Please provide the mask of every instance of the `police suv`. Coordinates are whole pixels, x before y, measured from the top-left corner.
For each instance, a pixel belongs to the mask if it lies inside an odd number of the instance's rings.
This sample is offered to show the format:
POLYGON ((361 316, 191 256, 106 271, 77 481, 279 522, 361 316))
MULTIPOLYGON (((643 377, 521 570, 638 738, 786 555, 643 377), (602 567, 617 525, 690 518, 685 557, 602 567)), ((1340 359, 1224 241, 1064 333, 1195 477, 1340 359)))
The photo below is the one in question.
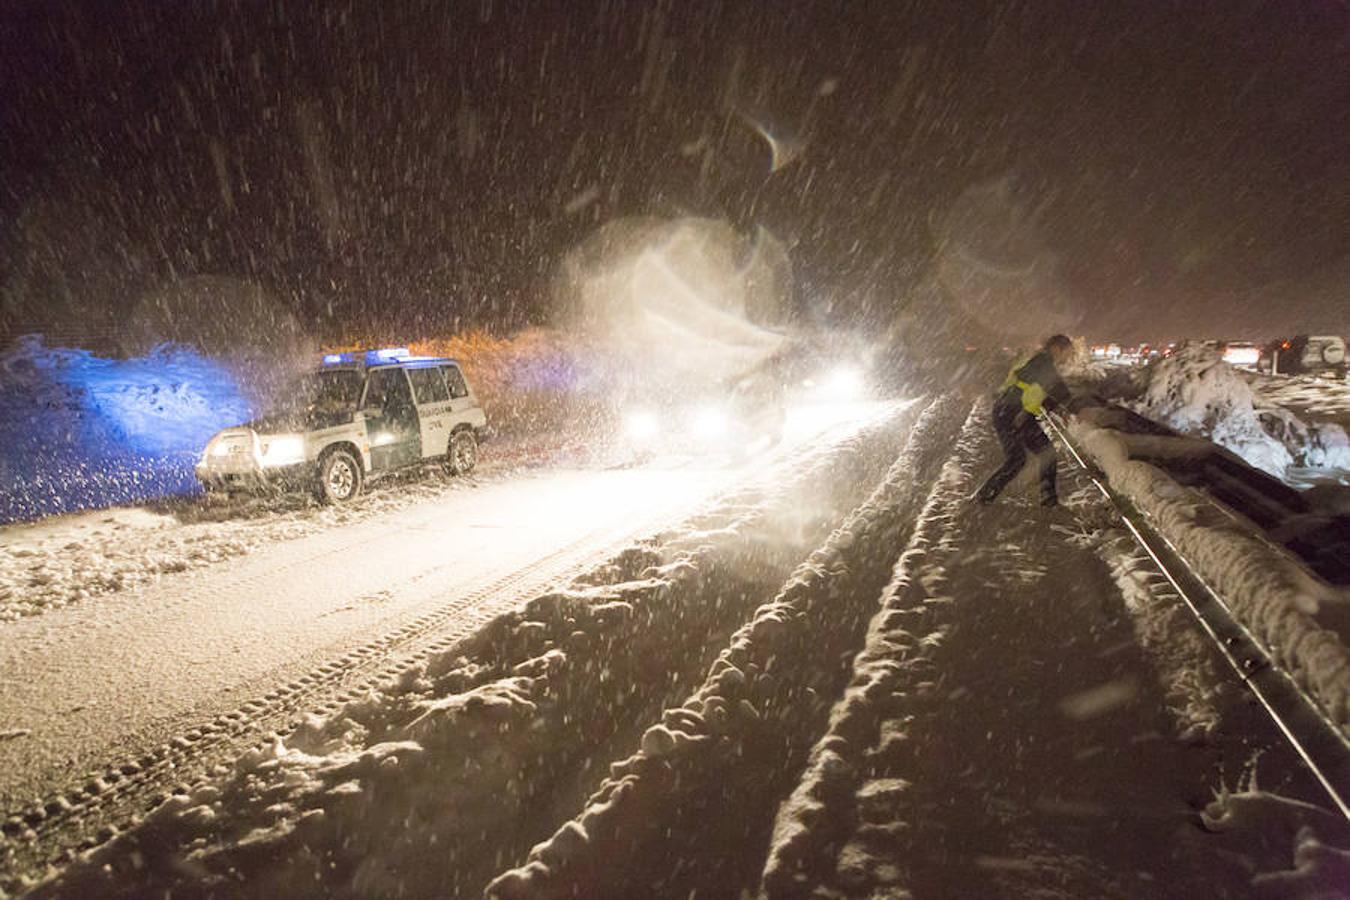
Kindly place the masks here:
POLYGON ((455 359, 412 357, 404 347, 360 352, 325 354, 321 367, 301 378, 279 406, 260 419, 219 432, 208 443, 196 468, 197 478, 209 490, 244 491, 276 486, 310 485, 321 502, 342 503, 358 497, 366 480, 394 470, 432 460, 442 460, 454 475, 472 471, 487 418, 455 359))

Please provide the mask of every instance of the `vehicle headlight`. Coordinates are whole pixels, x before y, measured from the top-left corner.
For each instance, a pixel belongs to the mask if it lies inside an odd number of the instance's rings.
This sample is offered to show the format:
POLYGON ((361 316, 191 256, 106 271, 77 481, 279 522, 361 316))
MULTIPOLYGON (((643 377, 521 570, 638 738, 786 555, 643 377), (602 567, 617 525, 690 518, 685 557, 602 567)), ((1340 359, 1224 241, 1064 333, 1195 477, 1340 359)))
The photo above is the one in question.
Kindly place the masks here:
POLYGON ((710 406, 697 410, 692 421, 692 428, 695 435, 702 438, 713 438, 725 435, 729 429, 730 422, 727 412, 720 407, 710 406))
POLYGON ((288 465, 303 462, 305 447, 303 437, 298 435, 282 435, 263 438, 261 442, 260 463, 266 467, 288 465))
POLYGON ((229 450, 229 445, 225 442, 217 439, 213 439, 209 446, 205 455, 209 455, 213 457, 222 457, 228 454, 229 450))
POLYGON ((624 433, 628 438, 640 441, 648 440, 656 436, 660 429, 659 422, 655 414, 645 411, 629 413, 624 422, 624 433))
POLYGON ((852 367, 840 367, 831 372, 826 381, 826 389, 831 396, 841 399, 852 399, 861 394, 863 387, 863 379, 860 371, 852 367))

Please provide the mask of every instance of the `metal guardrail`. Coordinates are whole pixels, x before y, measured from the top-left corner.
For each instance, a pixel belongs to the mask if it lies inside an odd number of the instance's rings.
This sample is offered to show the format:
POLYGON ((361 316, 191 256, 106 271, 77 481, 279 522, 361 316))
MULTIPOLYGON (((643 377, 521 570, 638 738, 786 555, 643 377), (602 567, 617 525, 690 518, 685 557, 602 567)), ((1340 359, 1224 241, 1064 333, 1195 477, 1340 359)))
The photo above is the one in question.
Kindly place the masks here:
POLYGON ((1256 637, 1235 617, 1223 599, 1184 558, 1167 538, 1153 528, 1146 515, 1125 497, 1112 490, 1099 470, 1087 463, 1059 424, 1047 416, 1044 420, 1073 459, 1116 510, 1133 537, 1174 588, 1235 673, 1248 688, 1313 775, 1342 816, 1350 823, 1350 742, 1343 733, 1302 690, 1291 676, 1277 665, 1256 637))

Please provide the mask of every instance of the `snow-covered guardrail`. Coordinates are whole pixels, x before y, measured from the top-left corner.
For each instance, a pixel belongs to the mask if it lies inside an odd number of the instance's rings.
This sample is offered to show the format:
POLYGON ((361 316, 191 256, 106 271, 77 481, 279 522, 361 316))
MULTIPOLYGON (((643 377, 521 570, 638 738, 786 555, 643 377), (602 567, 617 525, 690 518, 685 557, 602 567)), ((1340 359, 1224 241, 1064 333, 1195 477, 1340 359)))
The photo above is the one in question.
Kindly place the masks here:
MULTIPOLYGON (((1133 458, 1131 434, 1080 421, 1061 434, 1079 463, 1096 465, 1098 486, 1114 500, 1142 548, 1159 564, 1210 635, 1314 773, 1343 815, 1350 818, 1345 785, 1350 777, 1350 651, 1344 639, 1350 607, 1347 591, 1322 581, 1292 555, 1220 507, 1200 490, 1182 485, 1154 464, 1133 458)), ((1156 459, 1160 448, 1156 435, 1145 438, 1150 456, 1156 459)))
MULTIPOLYGON (((1350 650, 1337 632, 1323 625, 1318 618, 1342 616, 1350 602, 1344 591, 1320 581, 1292 556, 1213 507, 1202 492, 1180 484, 1158 467, 1130 457, 1130 435, 1080 422, 1070 428, 1070 436, 1102 471, 1113 489, 1127 497, 1227 603, 1234 615, 1271 651, 1273 658, 1311 692, 1331 721, 1350 738, 1350 650)), ((1157 438, 1150 438, 1152 451, 1156 452, 1157 438)))

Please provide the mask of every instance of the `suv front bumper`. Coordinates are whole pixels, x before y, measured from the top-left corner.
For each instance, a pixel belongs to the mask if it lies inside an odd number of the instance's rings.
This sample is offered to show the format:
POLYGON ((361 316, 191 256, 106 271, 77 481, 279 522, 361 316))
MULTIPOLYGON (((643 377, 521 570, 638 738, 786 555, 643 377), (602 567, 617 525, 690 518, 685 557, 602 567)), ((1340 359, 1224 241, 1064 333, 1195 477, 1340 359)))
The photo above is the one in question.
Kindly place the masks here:
POLYGON ((284 466, 264 467, 254 464, 223 464, 212 461, 197 464, 195 471, 196 477, 205 489, 221 491, 263 491, 271 489, 296 487, 305 483, 313 477, 312 467, 304 462, 284 466))

